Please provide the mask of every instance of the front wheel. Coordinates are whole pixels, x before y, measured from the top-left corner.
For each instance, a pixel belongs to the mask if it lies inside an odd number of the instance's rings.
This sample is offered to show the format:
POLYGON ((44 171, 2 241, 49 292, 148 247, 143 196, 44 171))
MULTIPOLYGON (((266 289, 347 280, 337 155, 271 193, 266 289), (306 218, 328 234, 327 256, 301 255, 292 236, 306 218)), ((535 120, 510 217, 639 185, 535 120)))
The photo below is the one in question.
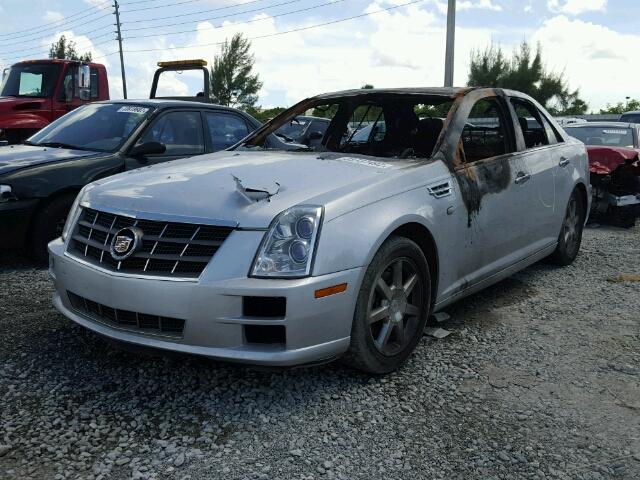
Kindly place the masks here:
POLYGON ((420 340, 429 314, 431 293, 431 280, 427 260, 418 245, 405 237, 392 237, 384 243, 375 256, 367 270, 357 300, 351 335, 351 344, 344 360, 350 366, 373 374, 384 374, 396 370, 405 362, 420 340))
POLYGON ((585 211, 586 207, 578 190, 574 189, 568 203, 556 249, 550 257, 551 261, 557 265, 564 266, 571 264, 577 256, 580 249, 585 219, 585 211))
POLYGON ((31 247, 33 255, 38 262, 43 264, 47 262, 48 256, 47 246, 49 242, 61 236, 69 211, 75 199, 75 195, 63 195, 53 200, 42 208, 35 216, 32 231, 31 247))

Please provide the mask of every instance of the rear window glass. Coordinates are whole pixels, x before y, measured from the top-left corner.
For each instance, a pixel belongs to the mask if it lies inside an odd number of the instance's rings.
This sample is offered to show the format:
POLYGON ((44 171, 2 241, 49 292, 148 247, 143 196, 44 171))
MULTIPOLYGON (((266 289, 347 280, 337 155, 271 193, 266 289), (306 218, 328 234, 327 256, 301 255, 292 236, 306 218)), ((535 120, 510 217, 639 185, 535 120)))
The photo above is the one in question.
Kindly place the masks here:
POLYGON ((623 114, 621 117, 620 121, 624 122, 633 123, 640 123, 640 114, 623 114))
POLYGON ((605 127, 566 127, 565 130, 571 136, 581 141, 587 145, 597 145, 621 147, 629 147, 633 148, 634 144, 632 128, 621 128, 613 125, 605 127))

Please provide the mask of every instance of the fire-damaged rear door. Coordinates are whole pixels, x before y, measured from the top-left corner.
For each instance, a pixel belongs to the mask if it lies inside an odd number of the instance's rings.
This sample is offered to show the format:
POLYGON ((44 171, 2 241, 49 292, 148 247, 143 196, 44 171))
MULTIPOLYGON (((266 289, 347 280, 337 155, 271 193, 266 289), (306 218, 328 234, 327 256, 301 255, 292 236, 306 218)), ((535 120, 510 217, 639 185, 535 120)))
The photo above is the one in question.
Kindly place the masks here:
POLYGON ((539 250, 557 241, 559 230, 557 222, 559 208, 557 191, 559 180, 557 176, 561 174, 559 165, 562 161, 562 146, 558 144, 556 138, 550 136, 543 116, 536 107, 526 99, 511 96, 509 100, 512 115, 516 118, 515 129, 518 154, 530 176, 527 183, 531 202, 527 220, 536 227, 531 230, 531 241, 533 250, 539 250))

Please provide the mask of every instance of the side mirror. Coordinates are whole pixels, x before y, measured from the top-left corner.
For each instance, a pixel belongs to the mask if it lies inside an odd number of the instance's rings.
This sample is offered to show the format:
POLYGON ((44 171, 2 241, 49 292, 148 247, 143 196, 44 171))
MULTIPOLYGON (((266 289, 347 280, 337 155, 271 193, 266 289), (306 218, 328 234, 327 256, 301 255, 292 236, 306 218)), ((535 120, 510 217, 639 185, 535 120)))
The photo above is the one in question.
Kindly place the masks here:
POLYGON ((166 146, 159 142, 151 141, 136 145, 130 150, 129 155, 133 157, 142 157, 147 155, 162 154, 166 152, 166 146))
POLYGON ((309 139, 312 140, 319 140, 323 138, 324 136, 324 134, 320 131, 314 131, 309 134, 309 139))
POLYGON ((90 78, 90 67, 87 65, 80 65, 78 68, 77 80, 78 86, 79 95, 82 100, 89 100, 90 96, 91 81, 90 78))

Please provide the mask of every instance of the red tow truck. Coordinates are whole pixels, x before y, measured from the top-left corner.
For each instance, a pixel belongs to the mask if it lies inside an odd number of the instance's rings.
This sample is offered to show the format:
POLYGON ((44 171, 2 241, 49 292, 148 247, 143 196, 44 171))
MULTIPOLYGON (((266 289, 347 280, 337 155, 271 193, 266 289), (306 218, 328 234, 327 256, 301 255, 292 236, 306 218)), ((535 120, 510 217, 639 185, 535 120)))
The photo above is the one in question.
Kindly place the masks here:
POLYGON ((21 142, 43 127, 72 110, 86 103, 109 99, 109 88, 106 69, 102 64, 56 59, 32 60, 19 62, 4 70, 0 93, 0 144, 8 142, 12 144, 21 142))

